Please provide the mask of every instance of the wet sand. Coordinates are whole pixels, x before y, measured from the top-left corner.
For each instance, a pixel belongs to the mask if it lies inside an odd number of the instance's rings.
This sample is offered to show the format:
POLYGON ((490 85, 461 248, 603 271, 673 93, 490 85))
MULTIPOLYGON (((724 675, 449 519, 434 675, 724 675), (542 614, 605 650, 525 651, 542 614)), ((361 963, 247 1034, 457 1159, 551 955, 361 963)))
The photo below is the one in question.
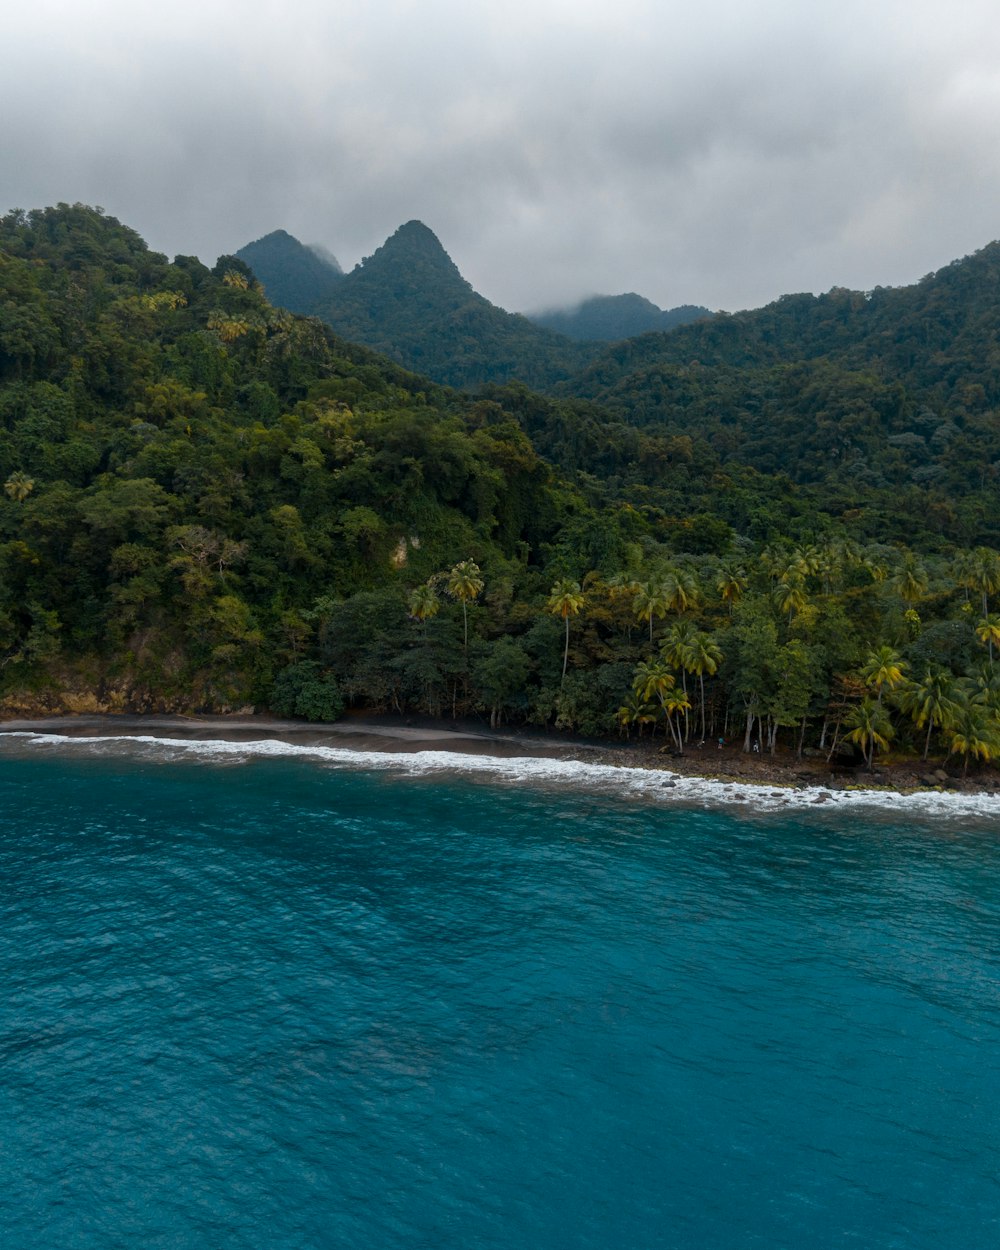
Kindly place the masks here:
POLYGON ((692 745, 681 757, 665 750, 662 739, 590 742, 556 735, 540 729, 492 730, 474 721, 447 725, 425 719, 350 713, 341 722, 317 724, 253 714, 203 715, 80 714, 0 720, 0 733, 34 733, 76 737, 153 737, 234 744, 267 741, 299 747, 319 747, 398 755, 437 751, 505 760, 519 758, 568 761, 652 770, 673 776, 757 787, 782 787, 793 790, 874 790, 907 793, 942 789, 995 796, 1000 787, 1000 777, 994 769, 976 769, 963 781, 959 759, 930 762, 908 759, 880 763, 873 775, 862 768, 831 765, 819 752, 801 760, 792 752, 779 752, 775 755, 743 754, 740 743, 692 745))

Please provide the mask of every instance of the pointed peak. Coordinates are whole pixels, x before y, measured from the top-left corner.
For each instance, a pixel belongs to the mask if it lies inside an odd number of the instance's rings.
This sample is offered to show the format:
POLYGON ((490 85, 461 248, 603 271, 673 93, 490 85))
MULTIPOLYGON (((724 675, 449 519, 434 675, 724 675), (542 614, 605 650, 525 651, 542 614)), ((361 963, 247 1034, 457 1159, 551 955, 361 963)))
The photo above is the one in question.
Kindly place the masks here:
POLYGON ((253 247, 263 244, 274 244, 302 246, 297 239, 292 236, 285 230, 280 228, 266 234, 244 246, 253 247))
POLYGON ((401 266, 411 270, 422 270, 425 275, 434 272, 467 285, 437 237, 428 227, 418 220, 411 220, 400 226, 373 255, 364 259, 357 268, 370 274, 388 265, 394 269, 401 266))
POLYGON ((423 223, 417 219, 411 219, 396 230, 393 237, 410 240, 421 240, 428 243, 432 242, 440 246, 440 242, 435 234, 423 223))
POLYGON ((453 267, 450 258, 437 237, 428 227, 415 219, 402 224, 376 253, 376 255, 404 253, 410 256, 419 256, 426 260, 446 263, 449 267, 453 267))

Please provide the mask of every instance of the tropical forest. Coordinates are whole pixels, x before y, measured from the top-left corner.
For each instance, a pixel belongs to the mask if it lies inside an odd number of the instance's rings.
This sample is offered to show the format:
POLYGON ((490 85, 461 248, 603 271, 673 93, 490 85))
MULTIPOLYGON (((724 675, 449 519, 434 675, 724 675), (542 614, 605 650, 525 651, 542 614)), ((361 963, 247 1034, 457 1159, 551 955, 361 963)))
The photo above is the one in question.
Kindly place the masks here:
POLYGON ((151 251, 136 232, 95 208, 64 204, 0 218, 0 704, 5 715, 63 711, 263 712, 325 723, 356 709, 652 742, 678 757, 722 740, 754 753, 853 755, 865 769, 894 752, 981 772, 1000 751, 1000 244, 992 244, 909 287, 786 296, 764 309, 731 314, 688 308, 672 319, 640 298, 541 322, 499 310, 469 287, 427 226, 411 222, 350 274, 281 233, 208 265, 151 251), (660 327, 614 340, 612 328, 640 310, 660 327))

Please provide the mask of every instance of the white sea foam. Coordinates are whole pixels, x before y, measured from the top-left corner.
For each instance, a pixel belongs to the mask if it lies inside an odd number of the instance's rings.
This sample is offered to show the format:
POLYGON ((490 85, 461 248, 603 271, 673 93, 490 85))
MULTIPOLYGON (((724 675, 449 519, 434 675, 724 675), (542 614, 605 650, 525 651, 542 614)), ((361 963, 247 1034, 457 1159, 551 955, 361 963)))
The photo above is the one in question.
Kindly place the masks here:
POLYGON ((898 816, 999 819, 1000 796, 940 791, 903 792, 872 790, 839 790, 822 787, 785 788, 772 784, 734 782, 676 774, 666 770, 572 760, 529 757, 505 757, 438 750, 403 752, 359 750, 345 747, 294 743, 273 739, 240 742, 138 735, 79 736, 12 730, 0 736, 0 744, 15 739, 32 748, 105 755, 126 753, 167 762, 181 760, 242 764, 265 758, 311 759, 331 768, 389 772, 412 777, 446 774, 553 789, 587 790, 626 799, 668 804, 733 806, 760 813, 809 808, 812 812, 862 809, 888 811, 898 816))

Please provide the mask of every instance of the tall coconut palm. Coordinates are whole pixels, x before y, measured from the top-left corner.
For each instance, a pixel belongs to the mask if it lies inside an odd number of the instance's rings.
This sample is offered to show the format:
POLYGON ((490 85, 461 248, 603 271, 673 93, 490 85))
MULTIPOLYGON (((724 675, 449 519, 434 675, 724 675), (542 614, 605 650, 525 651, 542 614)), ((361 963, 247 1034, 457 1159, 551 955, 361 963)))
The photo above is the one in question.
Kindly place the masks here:
POLYGON ((668 596, 668 610, 680 613, 693 609, 700 600, 700 588, 694 571, 684 566, 676 566, 668 569, 664 582, 668 596))
POLYGON ((660 659, 640 663, 637 667, 633 680, 633 691, 638 698, 647 702, 655 698, 660 704, 668 729, 679 751, 683 751, 682 738, 674 723, 673 717, 676 713, 686 711, 690 706, 686 696, 676 690, 676 680, 666 663, 660 659))
POLYGON ((425 583, 412 590, 408 597, 409 615, 422 624, 436 615, 440 609, 440 601, 434 587, 429 583, 425 583))
POLYGON ((802 611, 808 603, 808 597, 803 580, 799 578, 788 580, 782 579, 774 588, 772 595, 775 605, 780 611, 788 613, 789 624, 795 614, 802 611))
POLYGON ((861 702, 850 710, 844 720, 844 724, 849 730, 844 736, 846 740, 853 742, 861 747, 870 773, 873 769, 873 757, 875 748, 884 749, 888 747, 889 740, 893 734, 893 728, 887 710, 866 696, 861 702))
POLYGON ((950 752, 962 753, 964 757, 963 779, 967 774, 970 755, 987 762, 1000 752, 1000 725, 985 704, 969 698, 960 704, 947 733, 950 752))
POLYGON ((555 582, 546 605, 546 611, 563 618, 565 625, 565 641, 561 683, 564 682, 567 669, 570 634, 570 617, 578 614, 587 600, 579 583, 567 578, 555 582))
POLYGON ((464 637, 464 648, 467 655, 468 649, 468 626, 467 609, 468 603, 476 600, 483 588, 484 584, 479 567, 472 559, 466 559, 453 567, 447 575, 446 590, 451 597, 461 602, 463 611, 464 637))
POLYGON ((898 594, 908 605, 912 605, 920 600, 926 593, 929 585, 929 579, 926 568, 912 553, 907 552, 897 569, 892 580, 898 594))
POLYGON ((994 644, 1000 644, 1000 614, 989 614, 979 621, 975 630, 976 636, 979 641, 988 644, 990 664, 993 660, 993 650, 994 644))
POLYGON ((715 586, 722 602, 728 606, 729 614, 732 615, 734 604, 740 601, 748 584, 748 580, 745 567, 732 562, 727 562, 719 566, 716 575, 715 586))
POLYGON ((670 605, 670 590, 664 581, 649 581, 638 585, 635 592, 634 607, 636 618, 640 621, 648 621, 650 644, 653 640, 653 619, 663 619, 670 605))
POLYGON ((1000 591, 1000 555, 995 550, 984 547, 977 547, 972 553, 971 567, 970 571, 974 588, 978 589, 982 597, 982 611, 984 619, 989 616, 989 595, 1000 591))
POLYGON ((698 676, 699 686, 701 738, 705 740, 706 730, 706 708, 704 678, 706 673, 711 676, 716 673, 723 657, 721 649, 712 637, 703 631, 698 631, 690 640, 687 650, 689 670, 698 676))
POLYGON ((870 651, 859 671, 860 677, 869 688, 876 691, 876 702, 881 705, 884 688, 891 691, 902 685, 907 665, 895 649, 887 645, 882 645, 870 651))
POLYGON ((928 760, 931 735, 935 727, 946 728, 951 724, 958 712, 960 694, 954 675, 948 670, 936 667, 928 667, 919 679, 904 682, 895 693, 895 700, 912 718, 917 728, 928 727, 922 759, 928 760))

